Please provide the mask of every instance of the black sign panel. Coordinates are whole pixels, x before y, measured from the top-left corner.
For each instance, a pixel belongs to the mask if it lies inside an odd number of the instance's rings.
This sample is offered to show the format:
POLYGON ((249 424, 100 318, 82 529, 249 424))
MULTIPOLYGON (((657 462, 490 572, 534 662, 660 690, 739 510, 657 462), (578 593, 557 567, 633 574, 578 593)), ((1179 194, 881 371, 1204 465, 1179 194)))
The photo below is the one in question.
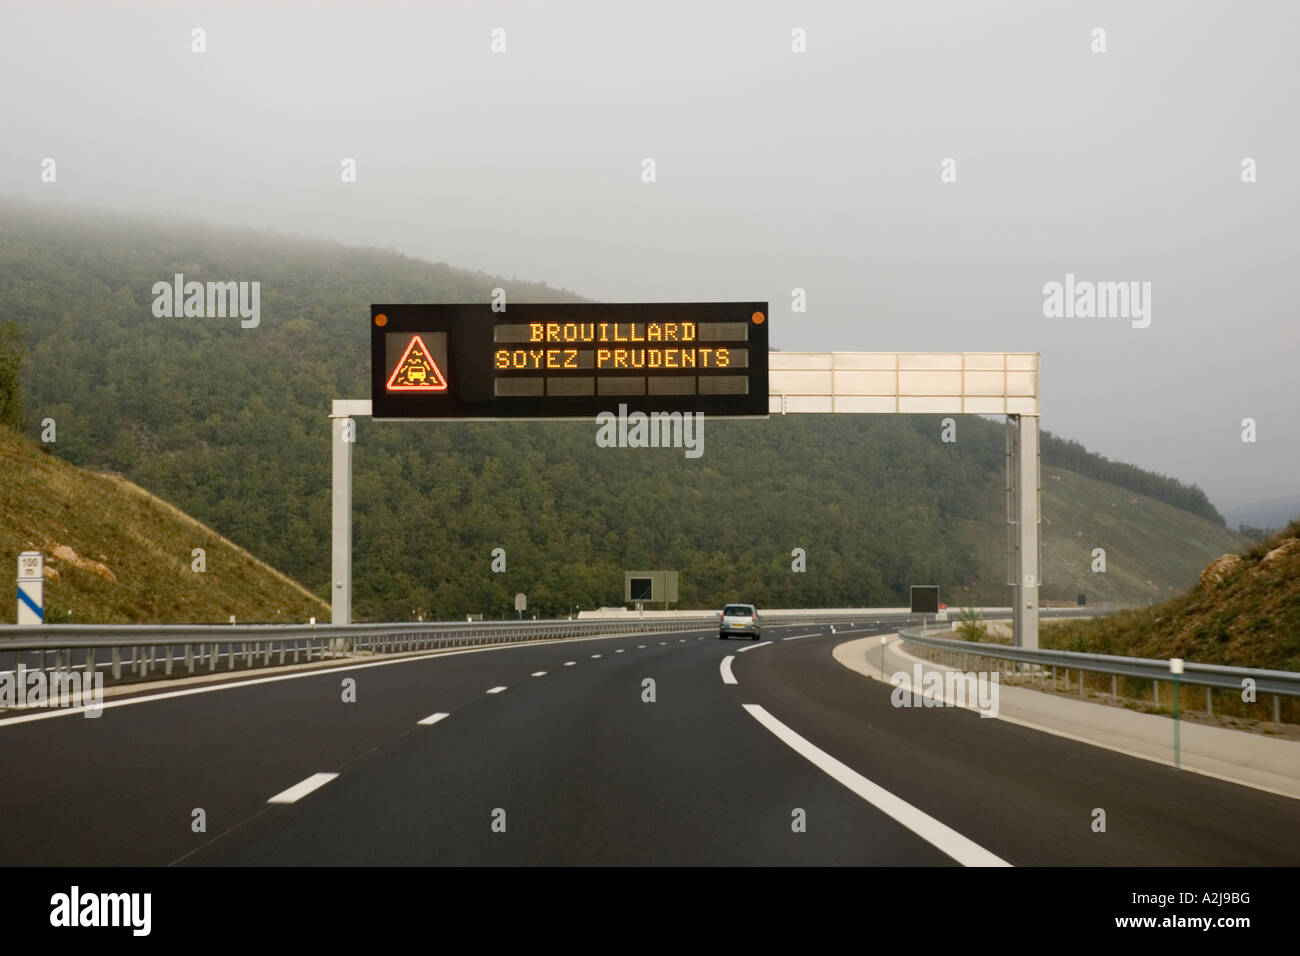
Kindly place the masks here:
POLYGON ((939 586, 918 586, 914 585, 910 587, 911 613, 922 614, 937 614, 939 610, 939 586))
POLYGON ((377 419, 447 419, 592 418, 604 411, 693 412, 717 416, 765 417, 768 413, 768 311, 766 302, 742 303, 568 304, 513 304, 501 313, 486 305, 371 305, 372 416, 377 419))

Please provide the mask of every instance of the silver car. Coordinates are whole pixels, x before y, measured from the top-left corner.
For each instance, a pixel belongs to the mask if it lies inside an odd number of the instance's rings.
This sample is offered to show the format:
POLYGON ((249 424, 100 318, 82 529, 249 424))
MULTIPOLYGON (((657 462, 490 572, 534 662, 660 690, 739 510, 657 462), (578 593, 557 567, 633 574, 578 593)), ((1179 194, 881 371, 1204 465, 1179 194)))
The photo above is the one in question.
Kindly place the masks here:
POLYGON ((754 605, 748 604, 727 604, 721 614, 719 634, 719 639, 726 639, 732 635, 747 635, 753 640, 758 640, 761 632, 761 622, 754 605))

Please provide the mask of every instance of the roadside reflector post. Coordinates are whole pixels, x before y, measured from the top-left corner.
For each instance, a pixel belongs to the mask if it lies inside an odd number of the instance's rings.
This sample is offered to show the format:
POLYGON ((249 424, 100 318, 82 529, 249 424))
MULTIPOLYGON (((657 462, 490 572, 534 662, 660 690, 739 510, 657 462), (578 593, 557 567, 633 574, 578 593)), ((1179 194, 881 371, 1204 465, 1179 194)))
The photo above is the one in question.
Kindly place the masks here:
POLYGON ((19 554, 17 566, 17 607, 16 624, 23 626, 38 626, 44 624, 44 600, 43 596, 44 562, 43 553, 36 551, 26 551, 19 554))
POLYGON ((1173 709, 1174 731, 1174 761, 1175 769, 1180 769, 1180 677, 1184 671, 1184 660, 1179 658, 1171 658, 1170 663, 1170 670, 1173 677, 1173 709))

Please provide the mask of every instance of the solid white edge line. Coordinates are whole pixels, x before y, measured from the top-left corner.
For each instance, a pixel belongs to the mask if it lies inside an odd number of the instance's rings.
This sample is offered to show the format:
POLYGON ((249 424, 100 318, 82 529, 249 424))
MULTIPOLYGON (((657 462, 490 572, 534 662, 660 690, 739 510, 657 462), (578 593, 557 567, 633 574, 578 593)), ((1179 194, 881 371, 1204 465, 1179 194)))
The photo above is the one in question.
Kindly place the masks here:
POLYGON ((291 804, 338 777, 339 773, 328 773, 320 772, 312 775, 300 782, 268 799, 267 803, 274 804, 291 804))
POLYGON ((487 690, 486 693, 489 694, 495 694, 500 693, 506 690, 508 688, 504 685, 498 685, 487 690))
POLYGON ((723 684, 734 685, 738 683, 733 674, 731 668, 731 664, 734 659, 734 655, 728 655, 721 660, 720 668, 723 684))
MULTIPOLYGON (((1054 727, 1007 715, 999 712, 995 719, 1036 731, 1041 732, 1134 758, 1170 767, 1174 766, 1173 759, 1150 753, 1130 750, 1120 746, 1103 742, 1054 727)), ((1183 772, 1190 772, 1237 785, 1251 788, 1295 800, 1300 799, 1295 793, 1275 788, 1256 782, 1211 771, 1206 769, 1189 766, 1184 763, 1181 768, 1183 772)), ((896 654, 926 663, 934 664, 894 648, 896 654)), ((967 705, 965 709, 980 713, 978 707, 967 705)))
POLYGON ((762 725, 789 747, 843 786, 921 838, 964 866, 1012 866, 1007 862, 956 831, 879 786, 803 738, 771 715, 761 705, 745 704, 744 709, 762 725))
POLYGON ((424 726, 430 726, 448 717, 450 714, 443 712, 437 712, 417 721, 417 725, 424 726))

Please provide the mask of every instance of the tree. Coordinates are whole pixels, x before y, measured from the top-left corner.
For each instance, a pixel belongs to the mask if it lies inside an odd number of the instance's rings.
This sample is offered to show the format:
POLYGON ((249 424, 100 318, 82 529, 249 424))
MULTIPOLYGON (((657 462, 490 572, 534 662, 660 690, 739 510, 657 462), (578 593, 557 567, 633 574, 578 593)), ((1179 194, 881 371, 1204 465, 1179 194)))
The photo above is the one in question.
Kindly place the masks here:
POLYGON ((25 355, 25 337, 22 328, 11 320, 0 326, 0 425, 6 425, 21 430, 24 424, 23 417, 21 387, 21 371, 25 355))

